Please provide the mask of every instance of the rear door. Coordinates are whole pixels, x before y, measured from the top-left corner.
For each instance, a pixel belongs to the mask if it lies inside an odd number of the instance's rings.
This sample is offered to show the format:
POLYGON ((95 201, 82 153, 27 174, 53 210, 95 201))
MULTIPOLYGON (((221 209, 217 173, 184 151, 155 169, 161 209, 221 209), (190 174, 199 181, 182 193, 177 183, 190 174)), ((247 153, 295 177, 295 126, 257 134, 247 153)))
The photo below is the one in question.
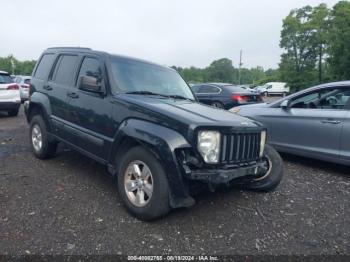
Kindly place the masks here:
POLYGON ((347 110, 343 123, 342 132, 341 130, 340 147, 340 159, 348 164, 350 163, 350 141, 349 137, 350 131, 350 90, 344 94, 343 100, 347 99, 348 103, 346 108, 347 110))
POLYGON ((68 133, 64 132, 63 126, 66 122, 68 117, 68 97, 67 93, 69 89, 74 85, 74 78, 76 74, 78 65, 79 57, 75 54, 64 53, 66 54, 61 54, 57 57, 54 69, 51 73, 49 80, 43 87, 48 96, 50 100, 52 115, 51 117, 54 128, 53 132, 62 138, 67 140, 67 134, 68 133))

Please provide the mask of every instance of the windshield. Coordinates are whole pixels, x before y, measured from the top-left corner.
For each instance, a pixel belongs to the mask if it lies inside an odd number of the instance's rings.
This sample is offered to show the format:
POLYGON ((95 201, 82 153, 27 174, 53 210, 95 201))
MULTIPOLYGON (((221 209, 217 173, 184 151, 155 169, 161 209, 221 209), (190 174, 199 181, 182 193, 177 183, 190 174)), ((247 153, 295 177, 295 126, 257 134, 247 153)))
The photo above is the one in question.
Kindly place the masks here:
POLYGON ((10 76, 11 75, 4 74, 0 74, 0 84, 5 84, 12 83, 14 82, 10 76))
POLYGON ((149 92, 169 96, 180 96, 189 99, 194 100, 192 92, 186 83, 176 71, 159 66, 150 64, 143 62, 114 58, 112 61, 112 70, 113 76, 118 86, 119 91, 125 93, 140 92, 149 92))

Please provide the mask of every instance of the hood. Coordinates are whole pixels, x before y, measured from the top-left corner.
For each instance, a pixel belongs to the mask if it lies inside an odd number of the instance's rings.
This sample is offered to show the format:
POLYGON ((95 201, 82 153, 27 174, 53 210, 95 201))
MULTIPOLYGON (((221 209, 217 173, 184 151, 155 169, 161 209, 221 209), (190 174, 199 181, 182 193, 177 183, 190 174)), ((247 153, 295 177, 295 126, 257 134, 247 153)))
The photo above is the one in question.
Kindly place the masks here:
POLYGON ((252 104, 248 104, 239 106, 236 107, 241 108, 245 107, 243 108, 250 107, 258 107, 263 108, 268 106, 270 104, 266 103, 256 103, 252 104))
POLYGON ((244 117, 242 117, 228 111, 201 104, 197 102, 193 101, 175 99, 163 98, 154 96, 150 96, 130 94, 120 94, 119 97, 128 102, 137 106, 150 110, 152 112, 183 123, 194 128, 198 126, 242 127, 246 128, 249 127, 257 127, 261 125, 244 117))

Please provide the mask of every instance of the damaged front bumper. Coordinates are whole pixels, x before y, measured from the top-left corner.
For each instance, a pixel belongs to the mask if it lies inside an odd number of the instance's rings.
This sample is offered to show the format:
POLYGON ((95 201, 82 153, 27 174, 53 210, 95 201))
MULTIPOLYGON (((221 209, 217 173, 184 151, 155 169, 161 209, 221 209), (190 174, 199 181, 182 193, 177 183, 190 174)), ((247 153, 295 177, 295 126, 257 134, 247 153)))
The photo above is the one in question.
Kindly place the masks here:
POLYGON ((203 182, 207 182, 211 184, 227 184, 236 179, 243 178, 249 178, 253 179, 259 177, 267 172, 266 164, 262 161, 263 162, 259 162, 249 165, 245 166, 231 167, 227 167, 215 169, 202 169, 204 168, 192 170, 186 167, 186 171, 187 177, 191 180, 198 180, 203 182))

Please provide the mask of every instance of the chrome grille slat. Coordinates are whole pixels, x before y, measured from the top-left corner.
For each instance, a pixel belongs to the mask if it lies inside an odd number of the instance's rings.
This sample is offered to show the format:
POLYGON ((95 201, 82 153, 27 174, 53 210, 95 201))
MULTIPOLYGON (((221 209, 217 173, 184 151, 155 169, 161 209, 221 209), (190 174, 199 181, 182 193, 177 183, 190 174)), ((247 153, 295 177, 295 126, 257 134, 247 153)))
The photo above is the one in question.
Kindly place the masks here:
POLYGON ((254 132, 244 132, 240 133, 225 134, 223 135, 222 144, 221 162, 223 163, 232 164, 248 162, 254 161, 258 159, 259 157, 260 137, 260 133, 254 132))

